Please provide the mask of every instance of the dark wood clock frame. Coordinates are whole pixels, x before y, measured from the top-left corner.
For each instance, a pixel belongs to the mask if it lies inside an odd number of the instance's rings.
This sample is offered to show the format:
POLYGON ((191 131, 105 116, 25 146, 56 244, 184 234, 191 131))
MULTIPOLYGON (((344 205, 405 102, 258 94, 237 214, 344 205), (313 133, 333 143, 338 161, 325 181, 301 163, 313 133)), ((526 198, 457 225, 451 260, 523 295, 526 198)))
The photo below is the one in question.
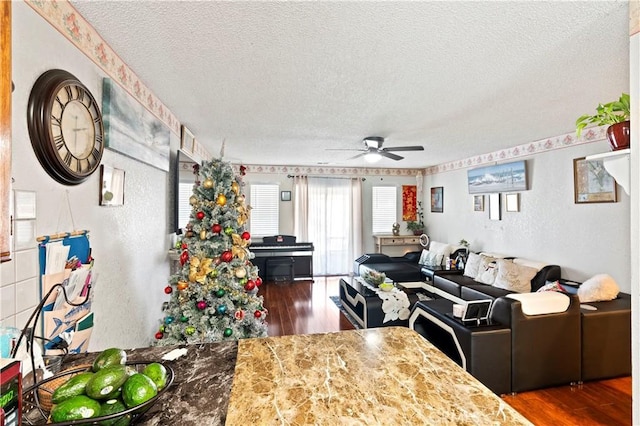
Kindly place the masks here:
POLYGON ((104 150, 104 130, 101 112, 96 101, 88 89, 71 73, 58 69, 53 69, 42 74, 36 81, 31 91, 28 103, 27 114, 28 130, 34 151, 41 165, 50 176, 60 183, 67 185, 77 185, 85 180, 98 169, 104 150), (71 123, 65 115, 67 110, 71 115, 74 109, 79 114, 74 116, 76 125, 71 123), (78 144, 77 135, 81 132, 83 136, 78 144), (85 121, 78 127, 78 118, 85 121), (74 135, 75 140, 73 144, 69 135, 74 135))

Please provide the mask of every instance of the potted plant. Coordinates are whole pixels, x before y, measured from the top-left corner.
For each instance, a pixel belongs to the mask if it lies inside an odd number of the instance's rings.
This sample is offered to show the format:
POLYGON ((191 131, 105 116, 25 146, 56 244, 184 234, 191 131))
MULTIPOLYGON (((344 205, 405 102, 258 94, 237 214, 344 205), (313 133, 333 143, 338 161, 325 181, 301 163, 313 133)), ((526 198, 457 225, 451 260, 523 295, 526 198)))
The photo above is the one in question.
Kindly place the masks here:
POLYGON ((599 104, 596 110, 596 114, 590 115, 583 115, 576 120, 576 131, 577 137, 580 137, 582 131, 588 124, 605 125, 610 125, 607 129, 607 137, 612 150, 617 150, 629 148, 630 140, 630 99, 629 94, 623 93, 617 102, 615 101, 604 104, 599 104))
POLYGON ((407 230, 411 231, 415 235, 421 235, 424 231, 425 226, 424 223, 423 211, 422 206, 422 202, 418 200, 417 206, 418 204, 417 211, 417 221, 407 221, 406 226, 407 230))

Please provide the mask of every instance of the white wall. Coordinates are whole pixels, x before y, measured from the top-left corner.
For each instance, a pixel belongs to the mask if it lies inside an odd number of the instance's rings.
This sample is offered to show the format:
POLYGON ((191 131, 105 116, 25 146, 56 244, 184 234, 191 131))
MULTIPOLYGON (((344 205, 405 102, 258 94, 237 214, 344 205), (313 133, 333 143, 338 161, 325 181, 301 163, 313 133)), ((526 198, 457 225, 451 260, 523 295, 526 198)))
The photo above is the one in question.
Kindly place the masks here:
MULTIPOLYGON (((101 105, 103 72, 52 27, 23 2, 13 2, 13 76, 15 87, 12 97, 12 162, 13 190, 37 191, 37 234, 41 235, 76 229, 89 229, 97 278, 94 295, 95 326, 89 350, 98 350, 111 346, 126 348, 148 346, 162 318, 161 305, 167 298, 163 291, 169 276, 169 266, 167 255, 169 244, 172 188, 170 174, 106 149, 101 163, 125 170, 125 205, 121 207, 98 207, 99 172, 94 173, 88 180, 77 186, 66 186, 59 184, 46 174, 36 158, 30 142, 26 121, 27 103, 31 88, 38 76, 49 69, 60 68, 70 72, 86 85, 101 105), (73 222, 66 207, 67 192, 73 213, 73 222)), ((4 323, 23 327, 26 316, 24 312, 20 315, 5 315, 4 308, 0 315, 4 323)), ((2 265, 3 280, 12 278, 13 261, 2 265)), ((172 152, 177 148, 178 138, 172 134, 172 152)), ((3 289, 14 283, 2 281, 3 289)), ((3 290, 3 309, 5 301, 3 290)))
POLYGON ((424 192, 427 198, 431 187, 444 186, 444 213, 430 213, 427 207, 426 220, 428 233, 432 240, 456 243, 462 238, 470 242, 472 251, 491 251, 561 265, 563 278, 582 281, 598 273, 609 273, 618 283, 624 292, 630 292, 630 203, 628 195, 618 186, 618 203, 574 204, 573 169, 573 159, 610 150, 604 141, 542 153, 527 158, 529 190, 520 193, 520 212, 505 212, 503 197, 502 221, 490 221, 488 215, 488 196, 485 195, 485 212, 473 212, 473 196, 468 194, 466 169, 426 176, 424 192))

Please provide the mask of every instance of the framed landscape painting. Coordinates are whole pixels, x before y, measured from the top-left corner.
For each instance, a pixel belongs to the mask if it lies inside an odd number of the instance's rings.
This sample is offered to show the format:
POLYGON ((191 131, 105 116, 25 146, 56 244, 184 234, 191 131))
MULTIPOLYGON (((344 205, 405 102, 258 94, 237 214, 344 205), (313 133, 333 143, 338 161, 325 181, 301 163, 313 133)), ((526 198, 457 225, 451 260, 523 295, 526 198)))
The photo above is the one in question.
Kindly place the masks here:
POLYGON ((523 191, 528 189, 527 182, 527 172, 526 161, 523 160, 514 162, 502 164, 498 164, 474 169, 468 171, 468 188, 469 194, 478 194, 523 191))
POLYGON ((585 157, 573 159, 574 179, 574 201, 576 204, 587 203, 596 203, 617 202, 617 187, 615 179, 605 170, 602 159, 592 160, 587 160, 585 157))
POLYGON ((431 187, 431 212, 443 213, 443 187, 431 187))
POLYGON ((109 78, 103 78, 103 118, 105 134, 105 147, 119 152, 132 158, 150 165, 164 171, 169 171, 170 131, 168 127, 121 87, 109 78))

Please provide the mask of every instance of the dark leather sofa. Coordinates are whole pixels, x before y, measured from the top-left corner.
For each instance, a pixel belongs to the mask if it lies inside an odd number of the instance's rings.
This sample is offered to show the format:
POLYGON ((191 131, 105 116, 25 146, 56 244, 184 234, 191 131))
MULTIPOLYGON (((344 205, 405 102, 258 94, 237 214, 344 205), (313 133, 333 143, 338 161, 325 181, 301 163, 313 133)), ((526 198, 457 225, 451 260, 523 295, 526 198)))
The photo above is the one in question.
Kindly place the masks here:
POLYGON ((354 261, 354 275, 362 275, 363 269, 372 269, 379 272, 383 272, 388 278, 397 282, 409 282, 422 280, 421 265, 418 264, 421 252, 410 252, 401 257, 393 257, 380 253, 365 254, 354 261), (360 268, 363 264, 366 268, 360 268))

